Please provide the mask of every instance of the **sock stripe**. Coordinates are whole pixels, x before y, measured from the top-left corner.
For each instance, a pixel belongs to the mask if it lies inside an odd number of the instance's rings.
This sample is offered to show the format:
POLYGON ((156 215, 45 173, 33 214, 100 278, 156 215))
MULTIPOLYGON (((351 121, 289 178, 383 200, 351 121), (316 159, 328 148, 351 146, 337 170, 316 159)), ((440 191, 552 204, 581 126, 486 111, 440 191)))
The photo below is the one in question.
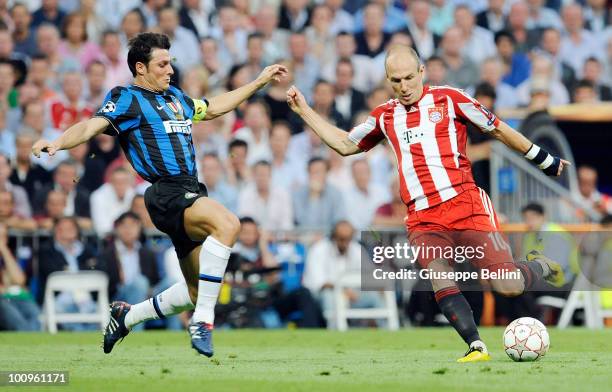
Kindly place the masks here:
POLYGON ((218 277, 210 275, 202 274, 200 274, 199 277, 200 280, 216 283, 221 283, 222 281, 222 277, 218 277))
POLYGON ((457 287, 452 286, 450 287, 444 288, 435 292, 435 296, 436 302, 438 302, 442 299, 448 296, 461 293, 457 287))
POLYGON ((161 311, 157 298, 157 295, 152 297, 152 301, 154 309, 160 319, 164 319, 166 318, 161 311))

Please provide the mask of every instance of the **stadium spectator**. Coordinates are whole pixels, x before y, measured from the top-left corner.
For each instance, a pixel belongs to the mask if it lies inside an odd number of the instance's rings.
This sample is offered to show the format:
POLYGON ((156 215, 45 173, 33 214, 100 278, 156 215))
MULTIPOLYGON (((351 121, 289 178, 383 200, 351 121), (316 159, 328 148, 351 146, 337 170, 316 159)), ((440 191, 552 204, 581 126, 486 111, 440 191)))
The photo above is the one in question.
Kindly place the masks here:
POLYGON ((6 111, 4 108, 0 108, 0 154, 4 155, 11 159, 14 159, 16 154, 15 145, 15 136, 13 132, 9 130, 6 126, 6 111))
MULTIPOLYGON (((335 225, 330 236, 322 239, 314 243, 309 250, 304 274, 303 283, 320 303, 324 314, 328 321, 328 326, 333 326, 333 312, 335 308, 334 287, 339 278, 349 273, 359 273, 361 264, 361 245, 354 239, 355 231, 351 224, 346 221, 339 221, 335 225)), ((373 307, 381 307, 382 299, 378 292, 362 291, 346 288, 344 292, 352 307, 362 308, 373 307)))
POLYGON ((105 87, 106 79, 106 68, 105 64, 98 60, 95 60, 89 64, 86 69, 87 84, 86 88, 85 101, 87 105, 93 108, 97 108, 101 106, 107 90, 105 87))
POLYGON ((335 92, 334 107, 342 117, 341 123, 350 126, 354 121, 354 115, 365 108, 365 95, 353 87, 354 71, 353 63, 348 59, 340 59, 336 64, 336 74, 334 88, 335 92))
POLYGON ((435 55, 428 58, 425 63, 425 75, 427 79, 427 84, 435 86, 440 86, 448 84, 446 80, 447 70, 446 64, 442 58, 435 55))
POLYGON ((143 0, 141 5, 137 9, 142 16, 144 23, 144 28, 151 29, 158 25, 158 15, 161 10, 165 7, 167 2, 164 0, 143 0))
POLYGON ((290 125, 286 122, 280 121, 273 124, 270 133, 271 166, 272 168, 272 186, 281 188, 291 193, 299 186, 305 183, 306 171, 306 161, 300 161, 295 157, 288 154, 288 150, 291 137, 291 132, 290 125))
POLYGON ((129 210, 133 198, 135 194, 134 183, 134 177, 131 172, 122 167, 117 167, 111 172, 109 182, 103 185, 91 194, 90 202, 91 204, 91 213, 94 229, 99 237, 103 238, 113 230, 113 223, 120 215, 129 210))
POLYGON ((0 224, 4 225, 9 229, 25 230, 28 231, 36 229, 36 224, 34 220, 20 215, 15 211, 15 198, 10 191, 0 190, 0 224))
POLYGON ((411 1, 409 8, 406 11, 406 24, 403 31, 409 35, 414 43, 415 48, 422 59, 428 59, 435 53, 435 49, 438 47, 441 37, 430 30, 428 24, 431 12, 431 7, 428 1, 422 0, 411 1))
POLYGON ((347 215, 347 219, 356 230, 367 230, 373 221, 376 210, 382 205, 388 202, 390 198, 388 190, 373 182, 371 176, 371 170, 368 161, 364 159, 357 159, 351 163, 351 168, 354 184, 351 188, 343 192, 346 206, 347 215))
POLYGON ((346 209, 342 194, 336 187, 328 182, 328 173, 329 169, 328 162, 320 158, 312 158, 308 163, 308 180, 307 184, 302 186, 292 193, 295 220, 297 228, 315 230, 326 232, 330 230, 335 223, 346 218, 346 209))
MULTIPOLYGON (((138 194, 133 197, 129 212, 130 211, 136 214, 140 220, 143 226, 143 231, 147 234, 157 231, 148 213, 144 200, 144 195, 138 194)), ((172 251, 175 253, 173 248, 172 251)))
POLYGON ((228 60, 221 62, 226 66, 239 64, 243 64, 246 60, 247 48, 247 42, 248 34, 244 27, 239 25, 238 12, 236 8, 230 5, 224 5, 218 11, 218 25, 213 28, 211 32, 211 36, 216 39, 219 46, 219 54, 223 60, 228 60))
POLYGON ((90 194, 87 190, 78 184, 77 171, 77 165, 69 159, 60 163, 56 168, 53 174, 53 183, 48 187, 44 189, 34 197, 35 201, 33 205, 35 213, 42 213, 47 195, 52 189, 62 191, 67 197, 67 204, 63 214, 66 216, 73 216, 86 218, 90 218, 90 204, 89 200, 90 194))
MULTIPOLYGON (((319 65, 315 58, 309 53, 308 41, 304 33, 298 32, 293 32, 289 38, 289 51, 290 55, 289 59, 293 73, 293 77, 295 85, 302 88, 306 91, 311 92, 317 80, 319 71, 319 65)), ((307 98, 310 99, 312 95, 308 94, 307 98)))
POLYGON ((509 32, 513 38, 515 46, 517 52, 526 54, 536 46, 540 42, 541 36, 541 29, 528 27, 529 13, 529 6, 522 0, 518 0, 511 5, 505 30, 509 32))
POLYGON ((455 24, 461 31, 463 36, 463 54, 474 63, 479 64, 486 58, 493 56, 496 53, 493 34, 489 31, 477 25, 475 16, 467 5, 460 5, 456 7, 454 12, 455 24))
POLYGON ((505 71, 502 81, 507 84, 513 87, 516 87, 526 80, 530 74, 530 62, 528 57, 524 54, 516 51, 516 43, 514 37, 506 31, 500 31, 495 36, 495 42, 497 50, 497 56, 501 59, 504 64, 505 71))
POLYGON ((269 162, 265 161, 259 161, 253 165, 253 181, 240 191, 238 201, 238 215, 241 217, 248 216, 252 217, 260 224, 262 228, 269 231, 284 230, 291 230, 293 227, 293 211, 290 197, 288 192, 281 188, 273 188, 271 184, 271 166, 269 162))
POLYGON ((601 193, 598 189, 598 172, 594 167, 587 165, 582 165, 577 169, 579 195, 577 195, 581 200, 581 204, 592 207, 597 211, 603 214, 612 214, 612 197, 604 193, 601 193))
POLYGON ((32 22, 31 24, 34 29, 44 24, 51 24, 58 28, 61 26, 66 15, 64 11, 60 9, 58 4, 58 0, 42 0, 40 8, 33 12, 32 17, 32 22))
POLYGON ((431 15, 428 22, 430 30, 434 33, 441 36, 454 24, 454 2, 445 0, 432 0, 431 5, 431 15))
POLYGON ((25 130, 18 134, 15 141, 16 151, 16 157, 14 161, 12 173, 9 179, 12 184, 22 187, 26 193, 31 206, 34 204, 35 195, 42 191, 46 187, 51 184, 52 178, 50 173, 40 165, 32 161, 32 147, 35 140, 35 135, 25 130))
POLYGON ((373 222, 373 227, 389 228, 396 229, 401 228, 405 225, 406 211, 406 206, 401 198, 399 186, 399 181, 396 177, 391 183, 390 191, 391 193, 391 201, 382 205, 376 210, 373 222))
POLYGON ((263 58, 264 54, 263 37, 260 33, 253 33, 249 35, 247 41, 247 57, 245 62, 250 72, 251 78, 255 78, 256 76, 260 74, 263 69, 267 64, 265 64, 263 58))
POLYGON ((130 82, 133 77, 125 60, 125 55, 122 50, 120 38, 119 34, 114 31, 107 31, 102 34, 101 45, 101 49, 102 53, 101 60, 106 67, 106 74, 104 88, 109 90, 118 85, 124 85, 130 82))
MULTIPOLYGON (((367 4, 363 10, 364 29, 354 35, 356 44, 356 54, 361 54, 373 58, 382 53, 391 37, 391 33, 383 30, 385 18, 385 7, 379 3, 372 2, 367 4)), ((402 18, 402 27, 403 25, 403 16, 402 18)))
POLYGON ((186 71, 187 69, 200 63, 201 61, 198 41, 191 31, 179 25, 179 18, 177 10, 169 5, 160 10, 158 14, 159 20, 159 27, 162 33, 167 35, 170 39, 171 46, 170 49, 170 54, 175 58, 174 62, 180 71, 186 71))
POLYGON ((228 144, 228 159, 226 165, 226 172, 228 183, 240 191, 242 190, 251 179, 252 175, 251 170, 246 160, 248 152, 248 144, 242 140, 234 139, 228 144))
POLYGON ((83 15, 77 11, 66 16, 62 24, 61 33, 63 39, 58 46, 58 53, 62 58, 72 60, 80 64, 80 70, 85 70, 91 62, 100 58, 100 47, 93 41, 88 40, 86 25, 86 21, 83 15))
POLYGON ((26 276, 9 247, 8 242, 8 232, 7 228, 4 224, 0 224, 0 330, 27 331, 40 331, 41 328, 39 319, 40 313, 40 309, 29 292, 26 288, 26 276))
POLYGON ((463 50, 464 42, 462 33, 460 29, 456 27, 450 27, 444 34, 438 49, 438 55, 444 62, 448 69, 446 80, 450 85, 465 89, 477 83, 478 79, 478 67, 468 59, 463 56, 463 50))
POLYGON ((583 79, 593 84, 595 88, 595 90, 598 100, 603 101, 612 101, 612 88, 608 85, 602 81, 602 73, 603 69, 601 61, 595 57, 590 57, 584 63, 582 75, 583 75, 583 79))
MULTIPOLYGON (((107 28, 108 23, 103 14, 108 11, 103 8, 106 4, 103 4, 96 9, 96 3, 100 3, 95 0, 81 0, 79 11, 85 22, 85 31, 89 40, 95 43, 100 43, 102 34, 107 28), (97 13, 101 7, 104 9, 102 15, 97 13)), ((129 0, 125 2, 128 3, 136 0, 129 0)))
POLYGON ((281 29, 289 30, 293 32, 302 31, 310 22, 310 11, 308 7, 309 0, 283 0, 279 12, 279 23, 278 27, 281 29))
MULTIPOLYGON (((45 108, 42 102, 30 102, 23 106, 23 117, 22 121, 25 126, 35 133, 35 139, 42 138, 52 141, 59 137, 62 132, 55 128, 47 126, 45 122, 45 108)), ((51 157, 47 156, 36 159, 36 163, 40 164, 44 169, 51 171, 61 162, 68 159, 69 155, 67 151, 59 151, 51 157)))
POLYGON ((227 114, 208 121, 195 123, 192 127, 192 139, 198 156, 202 156, 206 154, 214 154, 224 160, 227 156, 227 146, 226 135, 231 135, 231 126, 232 118, 226 119, 227 114))
POLYGON ((335 106, 335 95, 334 86, 330 83, 323 80, 318 80, 313 89, 312 105, 315 110, 318 113, 331 121, 340 128, 345 129, 350 127, 350 121, 345 121, 342 115, 338 111, 335 106))
POLYGON ((66 207, 66 195, 60 191, 52 190, 47 193, 47 198, 45 204, 43 213, 39 215, 35 215, 34 218, 37 224, 38 228, 45 230, 51 230, 53 227, 56 220, 64 216, 64 210, 66 207))
POLYGON ((83 92, 83 81, 80 73, 74 71, 65 73, 62 75, 62 96, 50 104, 50 113, 52 126, 57 129, 64 130, 70 126, 84 119, 90 118, 93 114, 94 109, 82 98, 83 92))
POLYGON ((17 91, 14 87, 15 79, 15 71, 10 61, 5 59, 0 59, 0 109, 5 113, 5 118, 3 128, 5 127, 12 131, 14 131, 19 119, 18 100, 18 95, 17 91))
POLYGON ((10 13, 14 26, 13 35, 14 49, 15 51, 30 57, 36 54, 37 48, 35 36, 31 29, 32 16, 29 11, 26 5, 20 3, 16 3, 10 8, 10 13))
POLYGON ((599 102, 599 100, 596 89, 595 84, 587 80, 582 79, 577 82, 572 92, 572 103, 591 104, 599 102))
POLYGON ((26 81, 35 85, 40 91, 40 97, 44 104, 47 104, 58 97, 57 93, 53 90, 52 86, 54 83, 53 76, 51 70, 51 65, 49 60, 45 55, 37 54, 31 58, 30 65, 26 81))
POLYGON ((234 135, 235 138, 246 142, 248 146, 247 165, 253 165, 256 161, 269 160, 271 156, 269 141, 269 134, 270 122, 269 109, 262 100, 257 100, 247 104, 244 113, 244 126, 236 131, 234 135))
POLYGON ((550 28, 543 31, 540 46, 537 51, 538 54, 545 55, 553 64, 556 78, 560 79, 567 89, 571 89, 576 80, 576 74, 573 68, 564 61, 561 57, 561 32, 556 29, 550 28))
POLYGON ((321 157, 325 158, 329 155, 329 151, 310 127, 304 125, 303 132, 293 136, 291 139, 289 147, 289 155, 296 158, 298 161, 306 162, 312 158, 317 157, 321 157))
POLYGON ((585 25, 591 32, 598 33, 602 32, 610 25, 611 15, 610 5, 604 0, 587 0, 584 12, 585 25))
POLYGON ((202 59, 202 64, 208 73, 207 83, 210 90, 214 90, 222 86, 231 68, 222 66, 222 62, 220 60, 218 52, 218 45, 215 39, 211 37, 205 37, 200 40, 200 46, 199 46, 202 59))
POLYGON ((103 184, 105 167, 104 162, 99 158, 89 154, 89 144, 84 143, 73 148, 68 151, 70 158, 75 164, 77 171, 77 177, 79 180, 79 185, 91 193, 97 189, 103 184))
POLYGON ((320 65, 322 68, 329 62, 333 61, 333 57, 335 49, 335 36, 331 30, 332 12, 330 8, 323 4, 318 4, 313 8, 312 15, 312 24, 305 29, 305 34, 309 44, 310 52, 320 65))
POLYGON ((346 32, 340 32, 335 39, 336 50, 334 56, 334 61, 329 62, 326 66, 322 68, 320 72, 321 78, 330 82, 335 82, 337 63, 342 59, 350 60, 353 65, 354 76, 353 79, 353 87, 362 92, 370 91, 374 87, 375 83, 374 77, 372 72, 373 62, 371 58, 365 55, 356 54, 356 43, 353 35, 346 32))
POLYGON ((289 34, 286 30, 277 28, 279 20, 277 8, 270 4, 263 4, 254 17, 255 26, 257 32, 263 35, 264 63, 270 64, 280 59, 287 59, 289 56, 288 46, 289 34))
POLYGON ((62 56, 59 49, 61 43, 59 29, 53 25, 47 24, 43 24, 36 30, 36 40, 39 53, 47 58, 50 66, 48 76, 51 80, 52 87, 54 88, 59 86, 59 74, 68 71, 76 71, 80 69, 79 63, 72 58, 62 56))
MULTIPOLYGON (((80 240, 80 231, 76 219, 69 217, 62 217, 55 222, 52 241, 41 246, 38 256, 39 264, 39 279, 40 287, 37 300, 39 304, 43 303, 44 295, 49 275, 54 272, 59 271, 75 272, 89 270, 97 270, 104 271, 104 268, 93 249, 80 240)), ((76 312, 81 313, 94 313, 97 307, 91 297, 90 293, 76 290, 60 292, 55 299, 55 308, 58 313, 76 312)), ((78 324, 60 324, 63 329, 75 330, 95 329, 95 326, 78 324)))
POLYGON ((393 33, 405 27, 405 18, 404 14, 400 9, 395 7, 394 2, 389 0, 373 0, 357 11, 354 16, 354 32, 357 33, 361 32, 367 29, 368 20, 366 19, 372 14, 366 14, 368 4, 378 4, 384 12, 383 17, 382 30, 387 33, 393 33))
POLYGON ((316 328, 324 325, 320 309, 309 291, 301 285, 301 277, 305 262, 305 249, 303 245, 289 240, 279 242, 273 241, 265 230, 260 230, 255 221, 249 217, 243 217, 241 221, 241 229, 238 240, 231 252, 239 258, 240 269, 251 276, 255 274, 259 275, 268 287, 266 298, 260 307, 270 307, 275 313, 271 314, 265 309, 259 313, 265 327, 279 327, 281 321, 287 322, 292 321, 302 328, 316 328), (263 272, 257 274, 258 270, 263 272))
POLYGON ((528 28, 532 29, 535 28, 543 29, 548 28, 554 28, 560 30, 562 27, 562 23, 558 13, 554 10, 545 6, 546 0, 527 0, 527 3, 529 11, 529 17, 527 23, 528 28))
MULTIPOLYGON (((140 303, 150 296, 151 290, 160 280, 160 276, 157 266, 156 257, 152 250, 140 242, 143 226, 138 216, 132 212, 123 212, 114 222, 113 239, 101 253, 99 259, 109 277, 109 295, 112 301, 118 300, 130 303, 140 303)), ((134 329, 139 330, 144 329, 144 324, 141 324, 134 329)))
POLYGON ((496 33, 504 29, 506 20, 506 13, 504 7, 505 0, 488 0, 488 8, 480 12, 476 16, 476 24, 494 33, 496 33))
POLYGON ((146 28, 146 22, 145 17, 142 12, 138 9, 134 9, 124 14, 121 24, 121 35, 120 35, 122 46, 123 51, 126 52, 128 42, 138 34, 144 32, 146 28))
POLYGON ((548 86, 551 106, 556 105, 561 105, 569 103, 569 93, 563 84, 555 76, 553 65, 548 59, 542 56, 534 56, 532 62, 531 76, 517 87, 517 98, 522 105, 527 105, 531 99, 531 94, 536 86, 536 90, 541 88, 536 81, 544 81, 548 86))
POLYGON ((572 67, 576 75, 581 75, 584 62, 590 57, 600 55, 600 42, 594 34, 584 28, 584 21, 582 7, 578 4, 573 3, 564 6, 561 12, 564 28, 564 34, 561 39, 560 59, 572 67))
POLYGON ((201 158, 200 169, 202 182, 206 185, 209 197, 217 201, 234 213, 237 211, 237 190, 232 186, 228 184, 224 178, 222 164, 219 158, 216 154, 206 154, 201 158))
POLYGON ((286 103, 286 91, 293 84, 291 64, 287 61, 285 61, 280 63, 286 67, 287 67, 289 74, 285 79, 278 81, 272 81, 269 86, 263 97, 263 99, 270 109, 270 119, 272 122, 281 121, 286 121, 290 123, 292 133, 298 133, 303 131, 303 122, 291 111, 286 103))
POLYGON ((206 7, 209 3, 198 1, 200 0, 183 0, 179 12, 179 18, 181 26, 189 30, 197 37, 203 37, 208 36, 211 28, 209 20, 209 15, 212 9, 206 7))
POLYGON ((10 192, 13 197, 14 209, 15 214, 24 218, 30 218, 32 215, 32 209, 25 189, 20 186, 11 183, 10 179, 12 171, 11 162, 7 156, 0 154, 0 190, 3 191, 10 192))
POLYGON ((345 1, 343 0, 325 0, 323 3, 331 10, 332 16, 332 20, 330 28, 332 34, 335 36, 344 31, 347 32, 352 31, 354 26, 354 19, 352 15, 347 10, 343 8, 345 1))
POLYGON ((504 65, 500 59, 496 57, 491 57, 484 60, 481 65, 480 74, 481 82, 489 83, 495 89, 496 99, 496 108, 501 109, 515 108, 518 106, 518 102, 515 89, 501 80, 504 69, 504 65))

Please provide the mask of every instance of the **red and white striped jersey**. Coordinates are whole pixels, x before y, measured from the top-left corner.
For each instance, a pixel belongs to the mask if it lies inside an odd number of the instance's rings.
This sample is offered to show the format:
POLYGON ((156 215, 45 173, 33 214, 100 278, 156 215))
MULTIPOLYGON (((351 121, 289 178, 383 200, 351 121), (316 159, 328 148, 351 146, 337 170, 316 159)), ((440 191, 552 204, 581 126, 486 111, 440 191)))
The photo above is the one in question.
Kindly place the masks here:
POLYGON ((475 187, 471 169, 471 164, 466 155, 467 132, 466 125, 470 121, 485 132, 494 130, 499 125, 499 119, 477 101, 461 90, 447 86, 425 86, 421 98, 410 106, 404 106, 397 99, 391 100, 375 108, 370 114, 365 122, 352 129, 348 136, 361 150, 368 151, 386 137, 393 149, 398 163, 401 197, 409 208, 409 212, 421 210, 437 205, 456 196, 465 190, 475 187))

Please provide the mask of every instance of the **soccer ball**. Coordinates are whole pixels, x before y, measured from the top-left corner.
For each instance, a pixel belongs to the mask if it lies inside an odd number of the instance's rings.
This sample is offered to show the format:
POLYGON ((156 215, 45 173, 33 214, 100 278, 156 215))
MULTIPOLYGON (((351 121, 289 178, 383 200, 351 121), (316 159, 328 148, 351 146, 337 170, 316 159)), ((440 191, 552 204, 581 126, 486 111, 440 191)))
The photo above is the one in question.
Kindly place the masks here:
POLYGON ((539 320, 529 317, 522 317, 511 322, 506 328, 503 336, 504 348, 507 355, 514 361, 534 361, 539 359, 545 355, 549 349, 550 339, 546 327, 539 320))

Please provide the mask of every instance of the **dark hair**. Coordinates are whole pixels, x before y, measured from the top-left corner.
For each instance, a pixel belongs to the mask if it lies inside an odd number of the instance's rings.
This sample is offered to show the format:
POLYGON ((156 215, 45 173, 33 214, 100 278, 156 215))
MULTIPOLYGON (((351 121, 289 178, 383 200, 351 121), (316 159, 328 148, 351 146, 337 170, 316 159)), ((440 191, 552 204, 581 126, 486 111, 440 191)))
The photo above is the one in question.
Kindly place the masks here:
POLYGON ((532 212, 534 212, 540 215, 544 215, 545 211, 543 205, 540 204, 535 202, 531 202, 526 205, 521 209, 521 213, 532 212))
POLYGON ((582 79, 577 81, 574 87, 574 91, 579 88, 587 88, 594 89, 595 87, 594 83, 590 81, 585 79, 582 79))
POLYGON ((251 217, 249 216, 243 216, 245 217, 241 217, 239 220, 241 224, 241 225, 246 224, 252 224, 257 225, 256 221, 251 217))
POLYGON ((288 121, 284 120, 276 120, 271 124, 270 131, 270 137, 273 134, 275 129, 279 127, 283 127, 287 129, 288 130, 290 135, 291 135, 292 128, 291 130, 291 125, 288 121))
POLYGON ((101 61, 97 59, 92 61, 91 61, 87 66, 85 70, 87 74, 88 73, 90 72, 92 67, 96 65, 99 65, 105 68, 106 70, 106 65, 101 61))
POLYGON ((62 22, 60 33, 61 33, 62 38, 67 39, 67 33, 68 25, 73 22, 74 19, 78 18, 82 18, 83 32, 82 40, 85 42, 88 40, 87 27, 87 21, 84 15, 81 12, 77 11, 69 14, 65 16, 62 22))
POLYGON ((351 71, 354 75, 354 66, 351 60, 347 58, 342 58, 338 60, 336 66, 336 71, 340 65, 344 64, 350 66, 351 70, 351 71))
POLYGON ((425 59, 425 64, 427 64, 433 62, 438 62, 442 64, 445 68, 448 68, 446 63, 442 57, 435 55, 431 55, 426 61, 425 59))
POLYGON ((260 160, 256 162, 252 165, 253 168, 260 167, 266 167, 270 169, 271 169, 272 166, 270 162, 266 160, 260 160))
POLYGON ((125 220, 130 218, 137 221, 139 223, 141 223, 141 220, 139 216, 135 213, 131 211, 129 211, 122 213, 114 222, 114 226, 115 228, 122 224, 125 220))
POLYGON ((509 33, 511 32, 504 30, 498 31, 500 32, 495 33, 494 38, 495 44, 497 45, 501 39, 506 38, 510 40, 514 47, 516 44, 516 40, 512 33, 509 33))
POLYGON ((243 147, 248 150, 248 145, 244 140, 238 139, 234 139, 229 143, 228 147, 228 151, 230 151, 234 149, 234 148, 238 148, 243 147))
POLYGON ((604 226, 612 225, 612 214, 607 214, 605 215, 604 215, 600 222, 601 225, 604 226))
POLYGON ((39 61, 37 60, 48 62, 49 60, 48 56, 44 55, 46 54, 39 53, 37 53, 31 56, 30 57, 31 62, 34 61, 39 61))
POLYGON ((329 169, 329 162, 323 158, 318 156, 310 159, 307 164, 307 169, 308 171, 312 168, 310 167, 316 163, 321 162, 325 165, 327 172, 329 169))
POLYGON ((163 34, 153 33, 146 32, 148 33, 141 33, 129 41, 129 50, 127 58, 130 70, 135 77, 137 75, 136 68, 135 69, 136 63, 140 62, 148 66, 148 64, 151 59, 151 54, 154 49, 170 49, 170 42, 168 36, 163 34))
POLYGON ((247 43, 254 39, 264 39, 264 35, 262 33, 258 32, 254 32, 254 33, 249 34, 247 39, 247 43))
POLYGON ((491 98, 494 102, 496 99, 496 93, 495 89, 490 83, 486 82, 482 82, 476 86, 474 94, 474 97, 483 96, 491 98))

